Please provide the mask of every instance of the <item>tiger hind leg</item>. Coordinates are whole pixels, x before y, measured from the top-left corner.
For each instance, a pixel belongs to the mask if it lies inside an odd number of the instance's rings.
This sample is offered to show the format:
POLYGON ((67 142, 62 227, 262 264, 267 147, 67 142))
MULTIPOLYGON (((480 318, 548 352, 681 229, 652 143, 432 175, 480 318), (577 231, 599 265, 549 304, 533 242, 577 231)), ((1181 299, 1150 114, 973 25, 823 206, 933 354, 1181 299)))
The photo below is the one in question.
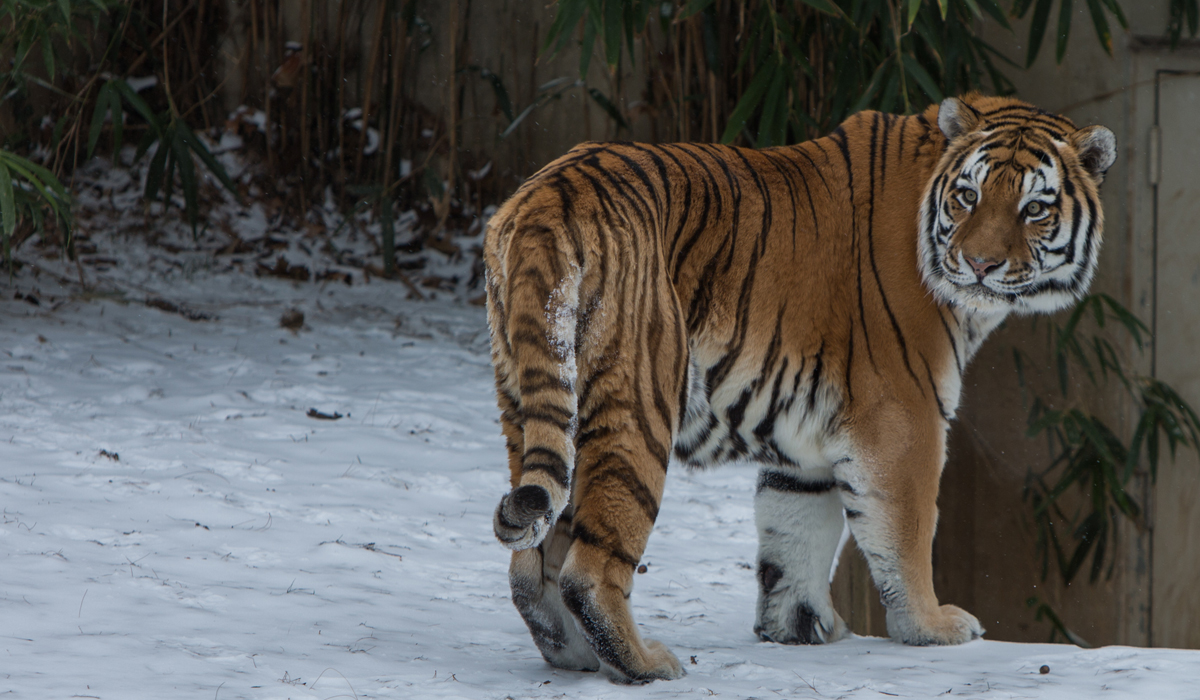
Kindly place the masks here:
POLYGON ((755 499, 755 511, 759 537, 758 569, 759 596, 754 631, 762 640, 788 644, 812 644, 829 643, 844 638, 848 633, 846 625, 833 607, 830 589, 830 572, 843 529, 842 505, 830 474, 767 465, 760 472, 755 499))
POLYGON ((560 570, 572 542, 571 534, 572 510, 569 506, 560 516, 554 527, 538 547, 513 552, 509 572, 512 601, 525 622, 537 647, 547 662, 558 668, 581 671, 598 671, 600 662, 576 624, 574 618, 564 605, 559 590, 560 570))
MULTIPOLYGON (((600 357, 581 364, 581 383, 589 389, 581 393, 573 501, 575 505, 572 544, 560 575, 560 593, 606 673, 616 682, 635 683, 681 678, 685 671, 674 654, 662 643, 641 638, 630 603, 634 574, 656 519, 663 494, 672 436, 678 420, 678 406, 653 400, 653 396, 681 396, 687 359, 681 329, 672 342, 653 342, 639 352, 635 347, 628 350, 632 362, 613 362, 600 357), (644 352, 648 362, 635 359, 644 352)), ((655 328, 680 329, 682 325, 667 323, 655 328)), ((640 339, 631 333, 631 345, 640 339)))
POLYGON ((629 463, 618 454, 609 454, 594 462, 581 453, 581 466, 591 461, 591 474, 576 474, 581 483, 578 491, 585 494, 576 513, 573 530, 574 539, 559 578, 562 599, 609 677, 619 683, 643 683, 659 679, 670 680, 682 677, 685 671, 676 656, 661 642, 643 639, 634 620, 630 603, 634 572, 645 546, 661 496, 665 470, 653 465, 661 473, 657 483, 646 484, 629 463))

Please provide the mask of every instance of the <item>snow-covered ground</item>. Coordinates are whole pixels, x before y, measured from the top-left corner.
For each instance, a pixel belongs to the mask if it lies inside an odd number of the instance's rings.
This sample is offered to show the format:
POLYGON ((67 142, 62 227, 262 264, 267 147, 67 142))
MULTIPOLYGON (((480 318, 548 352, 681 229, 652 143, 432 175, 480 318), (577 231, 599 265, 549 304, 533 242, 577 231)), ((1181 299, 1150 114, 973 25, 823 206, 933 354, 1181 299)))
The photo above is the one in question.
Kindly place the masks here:
POLYGON ((873 638, 857 638, 825 647, 790 647, 757 642, 751 631, 755 601, 752 469, 735 466, 700 474, 672 468, 661 513, 632 600, 645 635, 665 641, 685 662, 686 678, 639 687, 615 686, 599 675, 559 671, 544 664, 507 596, 507 551, 492 538, 492 510, 508 483, 492 388, 483 309, 457 301, 409 299, 405 286, 378 281, 302 283, 251 275, 197 253, 194 264, 154 265, 155 252, 128 238, 115 262, 86 270, 90 293, 81 296, 74 266, 43 260, 0 284, 0 697, 137 699, 190 698, 492 698, 795 697, 1200 698, 1200 652, 977 642, 954 648, 912 648, 873 638), (213 319, 196 321, 143 303, 155 297, 213 319), (305 313, 305 326, 295 333, 279 326, 282 313, 292 307, 305 313), (310 418, 309 409, 341 419, 310 418))

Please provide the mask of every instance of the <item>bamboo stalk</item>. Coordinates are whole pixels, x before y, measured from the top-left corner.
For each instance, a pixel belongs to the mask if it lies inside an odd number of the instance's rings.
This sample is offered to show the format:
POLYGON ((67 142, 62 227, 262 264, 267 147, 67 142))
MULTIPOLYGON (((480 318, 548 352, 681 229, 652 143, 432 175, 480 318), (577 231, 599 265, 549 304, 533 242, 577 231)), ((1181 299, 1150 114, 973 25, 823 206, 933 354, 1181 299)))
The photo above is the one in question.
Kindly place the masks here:
POLYGON ((391 276, 395 273, 394 233, 390 219, 391 209, 391 200, 394 195, 391 184, 394 180, 394 174, 392 168, 393 154, 397 133, 401 126, 400 115, 402 99, 402 74, 404 59, 407 52, 407 33, 404 21, 400 16, 393 20, 392 40, 391 85, 391 105, 388 117, 387 137, 382 178, 383 190, 381 197, 381 215, 387 215, 388 219, 385 225, 383 239, 384 271, 386 275, 391 276))
POLYGON ((250 0, 249 8, 251 23, 251 29, 248 44, 249 50, 244 64, 245 68, 245 73, 240 103, 244 105, 248 96, 254 62, 257 55, 258 39, 258 4, 259 0, 250 0))
POLYGON ((457 158, 457 109, 456 76, 457 66, 459 9, 458 0, 449 0, 449 51, 450 61, 446 103, 449 150, 447 160, 447 185, 444 192, 438 227, 439 231, 444 230, 450 209, 450 203, 455 184, 455 174, 457 158))
MULTIPOLYGON (((271 49, 271 0, 264 0, 263 37, 264 86, 263 84, 266 117, 265 121, 266 129, 267 170, 273 176, 277 174, 275 151, 270 134, 273 125, 270 77, 272 73, 270 61, 271 49)), ((283 134, 281 119, 281 137, 283 134)))
POLYGON ((350 0, 342 0, 339 4, 338 29, 337 39, 338 43, 337 100, 337 108, 333 125, 337 132, 338 148, 338 167, 337 180, 340 190, 339 195, 344 206, 346 177, 345 160, 345 131, 343 121, 343 117, 345 110, 345 64, 346 42, 345 38, 346 14, 346 5, 350 0))
POLYGON ((307 213, 309 209, 309 168, 311 140, 310 135, 308 111, 308 96, 311 71, 308 66, 311 55, 312 33, 312 5, 310 0, 304 0, 301 7, 301 11, 303 19, 302 34, 304 41, 302 48, 301 67, 302 74, 299 117, 300 121, 299 127, 300 133, 301 186, 300 190, 301 210, 307 213))
POLYGON ((359 146, 356 150, 355 163, 355 180, 361 180, 364 145, 367 141, 367 131, 370 125, 371 104, 376 71, 382 48, 387 5, 387 0, 378 0, 378 10, 376 18, 373 41, 366 81, 362 106, 362 118, 363 124, 359 146))

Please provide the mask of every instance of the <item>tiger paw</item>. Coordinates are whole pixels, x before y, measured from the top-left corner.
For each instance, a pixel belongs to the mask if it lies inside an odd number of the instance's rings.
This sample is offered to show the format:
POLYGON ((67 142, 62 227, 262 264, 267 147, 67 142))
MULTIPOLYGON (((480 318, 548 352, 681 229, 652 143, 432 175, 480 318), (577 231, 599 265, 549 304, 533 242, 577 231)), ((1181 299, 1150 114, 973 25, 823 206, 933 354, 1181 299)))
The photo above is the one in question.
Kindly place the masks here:
POLYGON ((501 499, 494 516, 494 531, 497 537, 505 546, 517 551, 536 546, 542 541, 552 524, 552 511, 550 494, 544 487, 536 485, 521 485, 501 499))
POLYGON ((943 605, 928 613, 922 614, 902 608, 888 609, 886 619, 889 636, 908 645, 922 646, 939 645, 959 645, 980 637, 985 633, 977 618, 954 605, 943 605))
POLYGON ((845 638, 848 634, 848 627, 831 605, 814 606, 802 601, 789 605, 764 605, 760 602, 760 611, 753 631, 761 640, 784 644, 826 644, 845 638))
POLYGON ((616 683, 629 684, 643 684, 658 680, 675 680, 684 676, 685 672, 681 663, 665 644, 656 640, 644 640, 644 645, 637 663, 620 670, 610 667, 605 668, 611 680, 616 683))

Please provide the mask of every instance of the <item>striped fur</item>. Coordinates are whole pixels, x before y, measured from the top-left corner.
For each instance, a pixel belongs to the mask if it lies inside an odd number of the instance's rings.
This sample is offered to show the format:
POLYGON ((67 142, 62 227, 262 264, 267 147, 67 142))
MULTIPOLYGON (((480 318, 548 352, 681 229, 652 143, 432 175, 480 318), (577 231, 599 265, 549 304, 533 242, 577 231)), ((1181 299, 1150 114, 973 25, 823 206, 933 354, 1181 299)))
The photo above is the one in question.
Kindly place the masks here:
POLYGON ((485 245, 492 351, 513 489, 495 510, 495 534, 514 551, 510 571, 513 599, 546 659, 558 667, 604 671, 624 683, 676 678, 684 671, 669 649, 640 637, 628 604, 633 575, 658 512, 670 454, 695 467, 742 459, 763 464, 755 505, 760 534, 758 632, 766 640, 789 643, 832 642, 846 633, 829 597, 829 576, 845 514, 884 600, 891 636, 911 644, 955 644, 983 633, 975 617, 934 597, 930 561, 946 429, 958 406, 963 367, 1006 313, 1060 309, 1087 290, 1103 231, 1097 188, 1116 151, 1111 132, 1098 126, 1077 130, 1069 121, 1016 101, 970 95, 907 117, 862 112, 827 137, 789 147, 753 151, 708 144, 582 144, 529 179, 492 219, 485 245))

